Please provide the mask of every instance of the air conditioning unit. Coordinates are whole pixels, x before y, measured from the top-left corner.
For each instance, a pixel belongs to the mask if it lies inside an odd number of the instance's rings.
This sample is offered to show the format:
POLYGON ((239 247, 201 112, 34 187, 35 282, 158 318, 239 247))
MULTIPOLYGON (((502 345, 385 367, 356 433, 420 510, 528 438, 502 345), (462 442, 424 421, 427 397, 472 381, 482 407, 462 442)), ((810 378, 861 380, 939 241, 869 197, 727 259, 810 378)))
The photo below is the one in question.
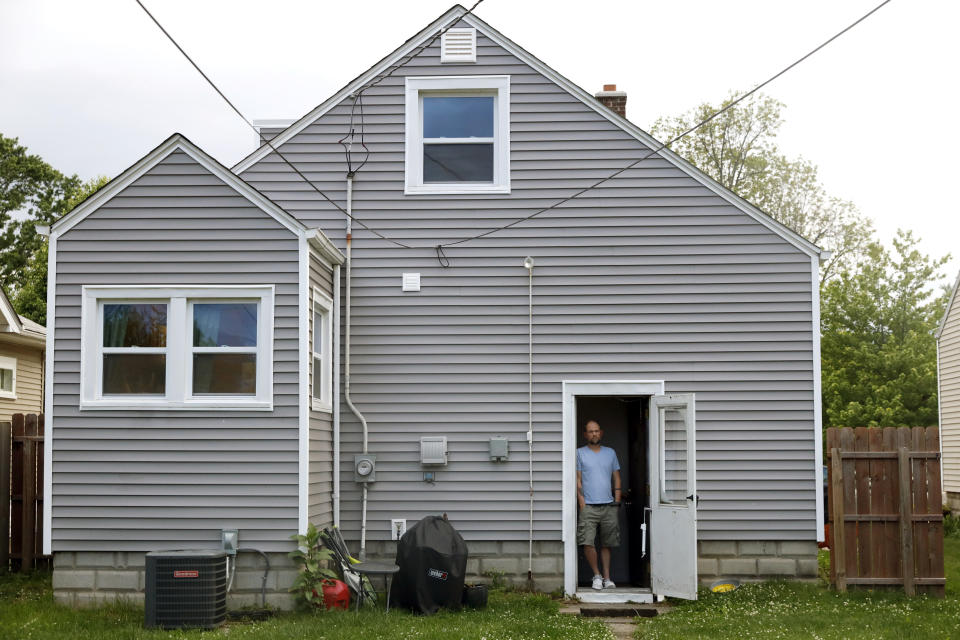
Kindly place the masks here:
POLYGON ((221 550, 191 550, 187 551, 159 551, 146 553, 145 598, 145 627, 150 628, 215 628, 224 622, 226 615, 226 591, 227 577, 226 554, 221 550))

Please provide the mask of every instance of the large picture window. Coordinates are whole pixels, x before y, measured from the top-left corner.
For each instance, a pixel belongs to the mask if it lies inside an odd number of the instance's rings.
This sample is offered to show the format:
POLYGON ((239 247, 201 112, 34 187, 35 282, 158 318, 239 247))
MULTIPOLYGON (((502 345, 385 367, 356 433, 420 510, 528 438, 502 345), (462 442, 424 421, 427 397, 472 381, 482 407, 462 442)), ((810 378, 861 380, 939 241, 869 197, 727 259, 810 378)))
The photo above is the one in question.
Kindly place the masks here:
POLYGON ((272 407, 272 340, 273 286, 238 286, 234 287, 137 288, 103 287, 85 287, 82 329, 81 408, 237 408, 268 409, 272 407))
POLYGON ((467 76, 451 77, 406 78, 406 194, 509 193, 509 76, 467 76))

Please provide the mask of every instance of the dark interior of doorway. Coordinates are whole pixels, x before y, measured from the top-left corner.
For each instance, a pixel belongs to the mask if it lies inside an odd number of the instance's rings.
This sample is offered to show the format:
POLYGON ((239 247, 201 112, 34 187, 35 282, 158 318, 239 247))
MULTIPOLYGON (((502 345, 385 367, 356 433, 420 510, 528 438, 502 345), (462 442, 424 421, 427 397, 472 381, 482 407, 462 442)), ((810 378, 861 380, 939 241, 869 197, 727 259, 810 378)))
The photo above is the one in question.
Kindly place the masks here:
MULTIPOLYGON (((648 505, 647 475, 647 454, 648 396, 576 396, 577 447, 584 446, 583 430, 587 421, 596 419, 604 433, 601 444, 612 448, 616 451, 620 465, 624 504, 620 510, 621 545, 611 553, 611 579, 620 587, 650 587, 649 560, 649 539, 646 558, 641 555, 642 543, 641 527, 645 509, 648 505)), ((578 586, 590 587, 592 572, 584 556, 582 547, 578 546, 578 586)))

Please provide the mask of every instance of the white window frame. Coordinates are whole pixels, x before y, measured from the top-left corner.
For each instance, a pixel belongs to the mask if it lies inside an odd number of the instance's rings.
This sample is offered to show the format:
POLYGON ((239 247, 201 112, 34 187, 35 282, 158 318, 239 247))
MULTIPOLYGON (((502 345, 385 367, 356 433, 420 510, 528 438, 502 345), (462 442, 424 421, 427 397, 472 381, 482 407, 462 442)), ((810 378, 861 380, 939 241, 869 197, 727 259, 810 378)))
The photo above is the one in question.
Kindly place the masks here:
POLYGON ((310 347, 312 376, 310 393, 311 397, 311 407, 312 411, 332 412, 332 351, 333 345, 332 318, 333 300, 318 288, 313 288, 313 302, 311 312, 310 321, 313 325, 312 332, 312 342, 310 347), (322 347, 320 355, 320 372, 316 369, 317 354, 315 347, 318 336, 316 324, 316 316, 318 312, 323 316, 324 320, 322 330, 319 335, 322 347), (318 374, 321 378, 321 397, 314 396, 314 383, 318 374))
POLYGON ((83 287, 81 320, 80 410, 132 410, 145 409, 168 410, 273 410, 273 381, 274 285, 168 286, 88 286, 83 287), (256 302, 258 306, 257 323, 257 368, 256 395, 192 395, 193 355, 192 302, 208 303, 256 302), (166 352, 166 382, 164 395, 103 395, 102 390, 103 321, 102 316, 103 304, 156 302, 167 304, 167 347, 148 350, 150 352, 166 352))
MULTIPOLYGON (((432 194, 474 194, 481 193, 510 194, 510 75, 497 76, 458 76, 406 77, 405 82, 405 195, 432 194), (482 96, 494 96, 494 134, 492 139, 483 139, 484 142, 494 142, 494 167, 492 183, 423 183, 423 146, 422 97, 427 96, 482 96)), ((461 139, 451 138, 446 141, 450 143, 471 142, 482 142, 477 139, 461 139)))
POLYGON ((12 371, 12 379, 11 390, 7 391, 0 389, 0 398, 13 400, 17 399, 16 391, 17 379, 17 359, 13 357, 0 356, 0 369, 7 369, 12 371))

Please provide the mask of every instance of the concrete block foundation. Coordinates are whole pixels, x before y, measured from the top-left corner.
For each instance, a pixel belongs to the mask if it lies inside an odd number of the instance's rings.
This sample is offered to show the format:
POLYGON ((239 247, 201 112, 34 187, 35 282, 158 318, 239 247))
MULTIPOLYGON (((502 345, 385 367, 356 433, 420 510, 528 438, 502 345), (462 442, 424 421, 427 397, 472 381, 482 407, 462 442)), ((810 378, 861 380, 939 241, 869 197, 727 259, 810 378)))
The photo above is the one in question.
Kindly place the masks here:
MULTIPOLYGON (((145 552, 55 552, 54 557, 53 583, 54 599, 58 603, 76 607, 90 607, 121 600, 143 605, 145 583, 145 552)), ((257 554, 241 553, 238 557, 232 588, 228 596, 227 604, 230 609, 261 605, 261 588, 264 565, 262 557, 257 554)), ((298 572, 297 568, 286 553, 269 553, 270 567, 266 584, 267 605, 283 609, 291 609, 294 605, 294 596, 288 592, 298 572)))
MULTIPOLYGON (((141 604, 144 598, 145 554, 130 552, 55 552, 54 557, 53 587, 55 600, 59 603, 77 607, 93 606, 121 599, 141 604)), ((698 573, 701 583, 707 584, 721 577, 732 577, 748 581, 772 579, 816 579, 818 570, 816 541, 699 541, 698 546, 698 573)), ((527 543, 480 541, 467 543, 470 551, 467 567, 467 581, 488 583, 496 582, 526 586, 528 563, 527 543)), ((258 554, 242 553, 238 556, 233 585, 228 597, 228 607, 260 606, 260 590, 264 567, 262 558, 258 554)), ((534 542, 533 568, 535 588, 546 593, 563 587, 563 543, 555 541, 534 542)), ((266 582, 267 603, 271 606, 283 609, 292 609, 296 600, 288 591, 299 571, 286 553, 269 553, 271 567, 266 582)), ((397 543, 389 541, 369 541, 367 548, 368 560, 394 560, 397 543)), ((356 552, 358 545, 354 543, 349 546, 356 552)), ((382 589, 379 580, 375 586, 382 589)))
POLYGON ((818 550, 816 541, 699 541, 698 546, 698 573, 701 584, 707 584, 721 577, 752 581, 775 579, 793 579, 804 580, 815 579, 818 574, 817 554, 818 550))

